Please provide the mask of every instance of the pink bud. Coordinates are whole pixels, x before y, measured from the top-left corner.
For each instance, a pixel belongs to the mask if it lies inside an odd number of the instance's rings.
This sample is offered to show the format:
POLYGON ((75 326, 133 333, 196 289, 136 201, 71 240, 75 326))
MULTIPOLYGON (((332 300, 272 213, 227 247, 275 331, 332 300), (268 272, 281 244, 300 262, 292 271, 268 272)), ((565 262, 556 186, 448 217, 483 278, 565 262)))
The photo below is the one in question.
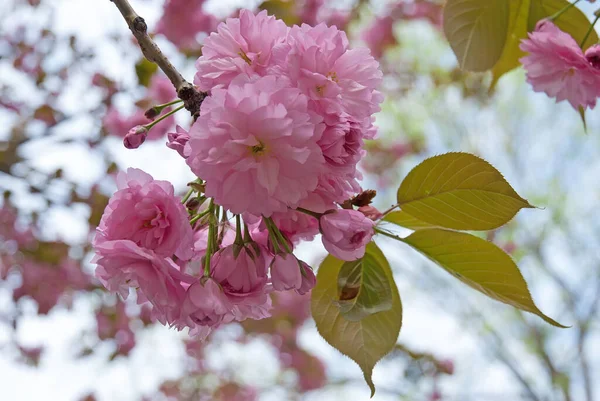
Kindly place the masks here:
POLYGON ((320 228, 322 235, 323 244, 328 252, 339 259, 350 261, 358 259, 364 256, 367 243, 370 241, 374 233, 374 222, 363 215, 361 212, 348 209, 341 209, 326 213, 320 218, 320 228))
POLYGON ((293 254, 276 254, 270 266, 273 288, 277 291, 281 291, 301 288, 302 282, 302 276, 299 262, 293 254))
POLYGON ((363 206, 358 209, 358 211, 362 213, 368 218, 374 221, 380 219, 383 215, 379 210, 372 206, 368 205, 369 206, 363 206))
POLYGON ((181 126, 176 126, 176 132, 170 132, 167 137, 168 141, 166 145, 171 149, 176 150, 182 157, 187 158, 184 154, 184 150, 185 146, 189 140, 190 136, 187 131, 180 127, 181 126))
POLYGON ((124 138, 123 142, 124 146, 128 149, 136 149, 144 143, 148 130, 146 127, 138 125, 130 129, 124 138))
POLYGON ((302 261, 300 261, 302 277, 302 283, 300 287, 296 289, 296 292, 302 296, 313 289, 316 283, 316 278, 312 269, 309 265, 302 261))

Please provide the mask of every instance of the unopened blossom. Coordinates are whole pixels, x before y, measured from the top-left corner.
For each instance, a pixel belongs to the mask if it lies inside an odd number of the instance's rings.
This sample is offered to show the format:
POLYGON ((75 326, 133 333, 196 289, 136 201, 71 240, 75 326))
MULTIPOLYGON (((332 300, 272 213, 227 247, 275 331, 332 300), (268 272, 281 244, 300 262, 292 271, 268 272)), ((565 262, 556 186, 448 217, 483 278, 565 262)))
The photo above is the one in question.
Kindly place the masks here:
POLYGON ((366 217, 359 211, 345 209, 341 209, 332 212, 326 213, 320 217, 320 227, 322 235, 322 241, 327 251, 339 259, 350 261, 358 259, 364 256, 366 246, 370 241, 374 233, 374 222, 366 217))
POLYGON ((115 292, 127 299, 130 287, 136 289, 138 302, 149 301, 153 306, 153 316, 163 324, 173 324, 180 317, 180 310, 185 294, 181 281, 183 277, 177 266, 172 260, 160 256, 150 250, 142 248, 130 240, 106 241, 95 245, 96 255, 93 262, 97 264, 96 276, 109 291, 115 292))
POLYGON ((129 168, 126 173, 120 172, 117 176, 118 191, 112 196, 105 210, 97 230, 97 234, 94 240, 95 248, 106 241, 123 240, 130 240, 141 247, 151 250, 162 256, 170 256, 174 254, 181 259, 189 259, 192 255, 192 247, 193 235, 186 209, 180 202, 179 198, 174 195, 174 188, 170 182, 155 180, 148 174, 139 169, 129 168))
POLYGON ((318 143, 324 127, 319 116, 307 109, 307 98, 285 78, 272 76, 250 80, 240 76, 226 89, 214 89, 211 96, 204 100, 200 116, 190 130, 190 139, 186 147, 187 163, 195 174, 206 182, 205 194, 233 213, 249 213, 268 217, 275 212, 284 212, 290 208, 295 208, 318 185, 318 176, 325 163, 318 143))
POLYGON ((203 339, 210 333, 211 329, 218 327, 221 323, 225 323, 233 320, 232 310, 233 306, 229 301, 220 285, 212 278, 204 277, 194 283, 187 289, 185 298, 182 307, 182 323, 191 328, 190 333, 193 336, 197 336, 203 339))
POLYGON ((271 305, 267 290, 267 271, 268 265, 265 256, 266 251, 252 246, 242 246, 234 244, 220 250, 211 257, 211 276, 219 283, 230 302, 234 305, 233 312, 236 320, 241 321, 247 318, 260 319, 269 316, 268 311, 271 305))
POLYGON ((176 151, 183 157, 186 158, 184 154, 184 150, 185 146, 189 140, 190 137, 188 132, 178 125, 177 124, 175 132, 170 132, 167 134, 168 142, 166 143, 167 147, 176 151))
POLYGON ((279 291, 291 290, 300 288, 302 284, 302 275, 299 262, 293 254, 287 253, 276 254, 270 266, 271 278, 274 290, 279 291))
POLYGON ((204 42, 201 56, 196 63, 197 72, 195 76, 194 83, 202 90, 208 91, 219 85, 227 86, 235 77, 241 73, 248 75, 265 75, 271 64, 272 49, 285 41, 288 28, 284 22, 272 16, 268 16, 266 10, 254 15, 250 10, 240 10, 239 18, 228 18, 225 22, 218 25, 217 31, 211 34, 204 42))
POLYGON ((300 261, 300 266, 301 270, 302 280, 300 287, 296 289, 296 292, 301 295, 303 295, 311 291, 314 287, 316 283, 316 278, 314 273, 312 269, 309 265, 302 261, 300 261))
POLYGON ((369 50, 365 48, 350 49, 348 40, 345 33, 334 26, 328 27, 323 23, 314 27, 304 24, 291 28, 286 43, 276 48, 273 52, 274 62, 277 66, 274 70, 289 77, 314 103, 315 109, 324 116, 326 122, 344 112, 358 120, 367 117, 380 110, 379 105, 383 98, 377 88, 381 82, 383 74, 379 68, 379 64, 370 54, 369 50))
POLYGON ((136 149, 143 144, 146 138, 148 131, 148 129, 143 126, 138 125, 130 129, 126 136, 124 137, 123 142, 125 148, 130 149, 136 149))
POLYGON ((550 21, 544 19, 537 24, 535 31, 529 34, 529 38, 521 42, 520 49, 529 54, 520 59, 527 73, 527 80, 536 92, 544 92, 550 97, 556 98, 557 103, 566 99, 575 108, 595 108, 597 98, 600 96, 600 68, 595 66, 594 60, 595 48, 589 52, 590 59, 586 58, 582 50, 574 39, 569 34, 562 31, 550 21))
POLYGON ((367 206, 362 206, 358 208, 358 211, 362 213, 368 218, 374 221, 379 220, 383 215, 378 209, 373 206, 369 205, 365 205, 367 206))

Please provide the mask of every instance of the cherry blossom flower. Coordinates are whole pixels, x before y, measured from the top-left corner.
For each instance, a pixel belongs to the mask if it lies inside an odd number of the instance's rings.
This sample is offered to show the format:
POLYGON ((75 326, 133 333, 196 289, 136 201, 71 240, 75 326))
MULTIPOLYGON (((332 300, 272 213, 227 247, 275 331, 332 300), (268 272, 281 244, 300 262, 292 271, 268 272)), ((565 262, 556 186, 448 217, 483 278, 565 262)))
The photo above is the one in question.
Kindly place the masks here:
POLYGON ((600 68, 596 67, 593 61, 596 49, 591 49, 589 53, 591 60, 587 58, 575 40, 568 34, 562 31, 558 27, 548 20, 541 20, 537 25, 535 31, 529 34, 529 38, 522 41, 520 47, 522 51, 530 54, 520 59, 527 73, 527 80, 536 92, 544 92, 550 97, 556 98, 557 103, 566 99, 575 108, 595 108, 597 98, 600 96, 600 68))
POLYGON ((317 144, 324 127, 320 117, 307 109, 307 98, 291 86, 287 79, 270 76, 250 81, 241 76, 226 89, 215 89, 203 103, 200 116, 190 131, 186 160, 192 171, 206 182, 206 195, 214 198, 216 202, 233 212, 269 216, 275 212, 284 212, 290 208, 294 208, 317 186, 319 173, 325 161, 317 144))
POLYGON ((195 76, 194 83, 202 90, 210 90, 219 85, 227 86, 239 73, 265 75, 271 64, 271 53, 273 48, 285 41, 288 28, 284 22, 272 16, 268 16, 266 10, 254 15, 250 10, 241 10, 239 18, 228 18, 225 23, 219 24, 217 31, 213 33, 205 40, 201 56, 196 63, 197 72, 195 76))
POLYGON ((213 255, 211 261, 211 276, 219 283, 230 302, 234 304, 233 311, 236 320, 241 321, 247 318, 259 319, 270 316, 268 312, 271 306, 270 298, 267 293, 267 269, 268 265, 264 255, 266 250, 249 246, 242 246, 234 244, 220 250, 213 255))
POLYGON ((180 281, 185 278, 173 261, 160 256, 154 252, 140 247, 131 240, 115 240, 113 241, 105 241, 95 246, 96 254, 93 262, 97 264, 96 276, 109 291, 116 292, 124 298, 128 298, 129 288, 137 288, 138 304, 148 300, 153 306, 153 316, 163 324, 173 324, 179 319, 181 305, 186 293, 180 281))
POLYGON ((101 219, 94 242, 95 247, 106 241, 121 240, 131 240, 140 246, 154 251, 158 254, 164 256, 170 256, 174 254, 181 259, 189 259, 192 255, 192 229, 188 222, 188 215, 186 209, 174 195, 174 188, 170 182, 155 180, 148 174, 138 169, 129 168, 126 173, 120 172, 117 177, 118 190, 110 200, 101 219))

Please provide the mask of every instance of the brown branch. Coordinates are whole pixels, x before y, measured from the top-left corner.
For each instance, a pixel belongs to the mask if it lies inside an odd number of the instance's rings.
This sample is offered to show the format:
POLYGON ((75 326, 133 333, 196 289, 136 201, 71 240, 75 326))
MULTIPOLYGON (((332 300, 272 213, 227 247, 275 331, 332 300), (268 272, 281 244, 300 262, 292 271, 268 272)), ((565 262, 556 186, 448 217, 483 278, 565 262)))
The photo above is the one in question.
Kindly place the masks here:
POLYGON ((185 108, 190 112, 194 119, 198 118, 201 104, 207 94, 206 92, 199 92, 192 84, 185 80, 181 74, 165 56, 160 49, 147 32, 147 26, 145 20, 135 12, 128 0, 110 0, 116 5, 138 42, 142 52, 146 59, 157 64, 160 69, 165 73, 175 88, 178 96, 184 103, 185 108))

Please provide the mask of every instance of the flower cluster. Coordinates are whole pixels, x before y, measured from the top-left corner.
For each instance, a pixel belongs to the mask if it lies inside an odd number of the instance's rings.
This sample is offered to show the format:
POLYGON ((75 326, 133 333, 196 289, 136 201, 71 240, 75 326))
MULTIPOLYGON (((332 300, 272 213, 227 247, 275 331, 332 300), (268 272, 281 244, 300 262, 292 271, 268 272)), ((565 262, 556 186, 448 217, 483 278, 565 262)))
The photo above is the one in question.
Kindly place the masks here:
POLYGON ((382 96, 376 89, 382 78, 378 63, 366 49, 350 49, 345 32, 325 25, 288 27, 264 11, 256 15, 243 9, 239 17, 227 19, 205 40, 201 56, 196 63, 195 85, 210 94, 202 104, 199 116, 188 132, 180 127, 168 136, 167 146, 180 154, 198 179, 190 184, 190 192, 182 199, 176 197, 171 183, 156 180, 140 170, 130 169, 117 177, 118 190, 111 199, 100 222, 95 241, 97 276, 107 288, 126 297, 132 287, 136 289, 138 301, 151 303, 155 319, 178 329, 189 327, 191 334, 203 338, 222 323, 269 317, 271 312, 271 291, 307 294, 317 282, 312 268, 293 254, 294 248, 300 240, 310 240, 321 231, 324 246, 334 256, 349 261, 361 258, 374 232, 374 219, 382 216, 374 208, 351 201, 360 193, 358 163, 364 154, 363 141, 374 137, 373 114, 378 111, 382 96))
POLYGON ((520 60, 527 73, 527 80, 536 92, 544 92, 558 102, 566 100, 576 109, 593 109, 600 94, 600 45, 594 45, 588 48, 584 53, 579 44, 567 33, 562 31, 552 22, 548 20, 541 20, 536 26, 535 31, 529 34, 529 38, 522 41, 520 49, 528 54, 520 60))

